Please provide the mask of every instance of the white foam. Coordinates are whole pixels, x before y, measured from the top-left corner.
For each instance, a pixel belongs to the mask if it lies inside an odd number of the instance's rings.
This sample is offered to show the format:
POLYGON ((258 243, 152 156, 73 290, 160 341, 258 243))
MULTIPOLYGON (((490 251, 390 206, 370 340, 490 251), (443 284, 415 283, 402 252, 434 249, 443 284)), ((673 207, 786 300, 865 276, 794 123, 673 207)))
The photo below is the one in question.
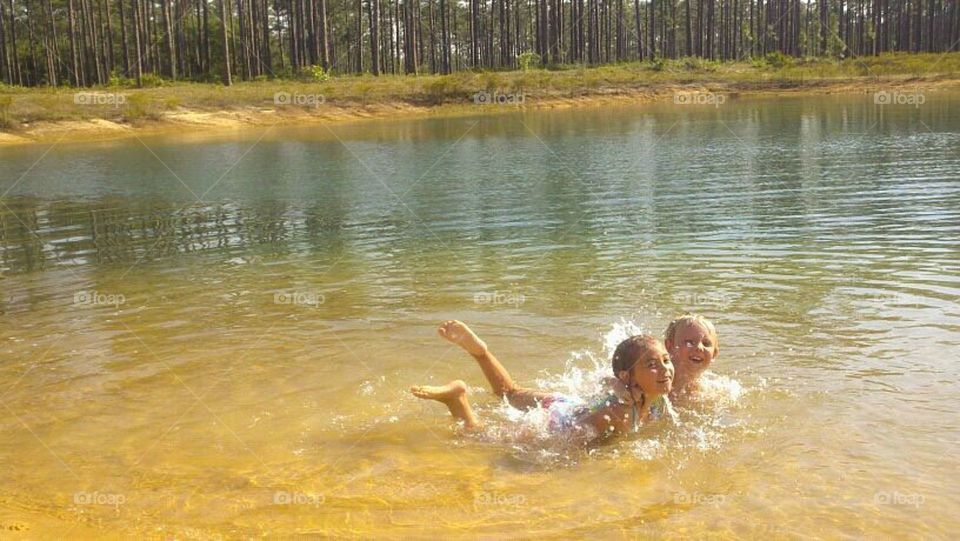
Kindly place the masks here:
MULTIPOLYGON (((735 412, 748 390, 738 381, 728 376, 707 372, 701 378, 701 391, 694 402, 668 406, 668 413, 674 422, 650 427, 639 434, 597 451, 601 455, 626 452, 641 460, 658 460, 681 451, 709 452, 720 448, 731 431, 742 427, 735 412)), ((513 408, 505 401, 483 415, 493 421, 485 425, 484 438, 491 442, 509 445, 515 457, 526 462, 549 464, 572 461, 582 451, 575 436, 550 430, 549 411, 541 409, 523 411, 513 408)), ((572 352, 561 372, 537 379, 535 387, 552 390, 577 400, 586 400, 602 391, 602 380, 611 376, 610 360, 617 345, 627 337, 647 332, 641 324, 621 318, 603 335, 597 348, 572 352)))

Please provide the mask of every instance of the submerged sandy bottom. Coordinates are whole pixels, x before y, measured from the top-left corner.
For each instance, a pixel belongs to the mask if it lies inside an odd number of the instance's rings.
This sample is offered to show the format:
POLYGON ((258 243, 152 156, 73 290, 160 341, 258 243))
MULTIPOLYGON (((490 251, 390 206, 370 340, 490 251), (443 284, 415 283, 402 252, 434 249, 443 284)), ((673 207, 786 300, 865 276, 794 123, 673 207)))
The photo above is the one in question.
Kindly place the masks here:
POLYGON ((374 123, 337 132, 339 139, 294 129, 271 139, 194 144, 165 139, 0 153, 0 190, 11 189, 0 208, 0 393, 0 537, 18 539, 130 537, 204 539, 308 535, 365 538, 587 537, 692 538, 947 538, 960 527, 955 451, 960 438, 955 350, 960 343, 960 262, 954 241, 960 231, 960 162, 955 102, 931 97, 923 108, 877 108, 868 96, 735 101, 722 108, 577 111, 402 123, 374 123), (661 332, 673 315, 692 308, 716 321, 722 347, 708 401, 679 407, 679 421, 588 452, 537 437, 543 419, 510 411, 493 399, 472 359, 437 338, 435 324, 454 317, 471 323, 522 383, 586 394, 606 370, 612 343, 630 331, 661 332), (441 405, 414 400, 410 385, 465 379, 489 429, 477 438, 459 434, 441 405), (186 188, 209 198, 194 204, 186 188))

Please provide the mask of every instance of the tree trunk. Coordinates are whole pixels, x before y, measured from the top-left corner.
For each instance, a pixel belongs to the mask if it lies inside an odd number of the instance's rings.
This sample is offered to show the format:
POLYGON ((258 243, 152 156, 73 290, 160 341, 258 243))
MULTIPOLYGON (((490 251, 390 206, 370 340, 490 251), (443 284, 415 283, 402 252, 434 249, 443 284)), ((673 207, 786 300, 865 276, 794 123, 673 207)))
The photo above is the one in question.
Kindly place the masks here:
POLYGON ((225 4, 224 0, 217 0, 220 13, 221 25, 221 37, 223 53, 222 83, 227 86, 232 85, 230 52, 229 49, 229 39, 227 26, 228 17, 226 13, 225 4))

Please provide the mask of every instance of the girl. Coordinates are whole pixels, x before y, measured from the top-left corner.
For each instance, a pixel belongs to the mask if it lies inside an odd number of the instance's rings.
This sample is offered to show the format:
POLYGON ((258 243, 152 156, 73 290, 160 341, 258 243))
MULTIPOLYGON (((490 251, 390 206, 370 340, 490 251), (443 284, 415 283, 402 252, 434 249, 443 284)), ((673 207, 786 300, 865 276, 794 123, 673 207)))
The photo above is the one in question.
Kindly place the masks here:
MULTIPOLYGON (((513 407, 523 410, 541 407, 549 411, 551 430, 571 430, 584 442, 637 430, 646 421, 662 417, 670 409, 667 397, 672 387, 674 371, 670 356, 662 343, 655 337, 648 335, 635 335, 618 344, 612 360, 614 377, 605 379, 605 391, 597 398, 584 404, 564 395, 516 386, 509 374, 487 347, 464 323, 457 321, 446 321, 437 329, 440 336, 462 348, 476 360, 495 394, 502 399, 506 398, 513 407)), ((467 430, 475 430, 481 425, 467 400, 466 386, 462 380, 456 380, 442 386, 417 386, 410 389, 415 397, 443 402, 454 417, 463 421, 467 430)))

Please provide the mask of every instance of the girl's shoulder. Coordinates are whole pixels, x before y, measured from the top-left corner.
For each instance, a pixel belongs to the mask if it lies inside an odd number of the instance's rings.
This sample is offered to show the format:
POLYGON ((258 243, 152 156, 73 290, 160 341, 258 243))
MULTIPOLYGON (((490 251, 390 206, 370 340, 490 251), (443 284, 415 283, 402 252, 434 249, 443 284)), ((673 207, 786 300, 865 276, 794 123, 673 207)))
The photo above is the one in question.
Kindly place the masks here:
POLYGON ((605 383, 604 387, 601 391, 590 397, 585 401, 585 406, 592 411, 619 406, 627 405, 627 402, 620 395, 615 387, 605 383))

